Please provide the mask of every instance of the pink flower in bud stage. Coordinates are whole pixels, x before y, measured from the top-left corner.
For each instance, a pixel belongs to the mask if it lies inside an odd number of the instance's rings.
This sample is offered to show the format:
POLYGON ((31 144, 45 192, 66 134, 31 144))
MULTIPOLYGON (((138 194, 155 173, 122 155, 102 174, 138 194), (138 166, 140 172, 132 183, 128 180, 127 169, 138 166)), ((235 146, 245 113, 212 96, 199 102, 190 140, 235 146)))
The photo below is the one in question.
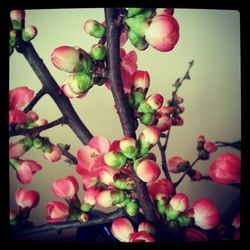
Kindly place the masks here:
POLYGON ((68 177, 56 180, 53 184, 51 188, 51 191, 57 196, 66 199, 73 199, 77 193, 79 189, 79 186, 77 180, 72 176, 68 176, 68 177))
POLYGON ((234 218, 232 222, 232 226, 233 226, 237 229, 241 228, 240 227, 240 214, 237 214, 234 218))
POLYGON ((129 242, 155 242, 154 238, 148 233, 144 231, 139 231, 141 232, 136 232, 132 234, 129 238, 129 242))
POLYGON ((20 109, 30 102, 32 100, 34 93, 34 91, 24 86, 22 86, 13 89, 9 91, 9 124, 18 123, 16 124, 21 124, 25 122, 28 118, 26 114, 22 111, 20 109))
POLYGON ((179 27, 178 23, 174 17, 170 15, 166 15, 162 14, 157 16, 153 18, 151 23, 149 27, 146 31, 145 34, 145 38, 146 40, 151 46, 160 51, 166 52, 172 50, 178 41, 179 37, 179 27))
POLYGON ((177 193, 179 194, 174 195, 171 199, 169 203, 174 210, 176 211, 183 212, 187 209, 188 205, 188 198, 185 194, 181 193, 177 193))
POLYGON ((56 223, 65 220, 69 214, 69 207, 63 203, 56 201, 55 201, 48 203, 47 208, 47 209, 49 216, 46 217, 46 220, 50 223, 56 223))
POLYGON ((132 77, 133 87, 135 89, 142 89, 143 91, 147 91, 149 87, 150 83, 150 76, 148 72, 147 71, 137 70, 133 73, 132 77))
POLYGON ((218 225, 220 218, 219 211, 212 200, 208 198, 202 198, 204 199, 200 199, 193 203, 190 208, 190 211, 193 211, 193 215, 192 215, 195 221, 195 224, 203 229, 210 229, 215 227, 218 225))
POLYGON ((43 154, 46 159, 53 163, 54 162, 59 161, 61 159, 62 153, 60 149, 61 148, 57 148, 59 147, 53 145, 50 152, 44 152, 44 154, 43 154))
POLYGON ((129 242, 129 240, 130 236, 134 233, 134 229, 133 226, 128 219, 124 218, 118 218, 114 220, 111 227, 111 231, 114 237, 120 241, 123 242, 129 242))
POLYGON ((12 10, 10 13, 11 22, 12 22, 13 29, 18 30, 22 30, 23 28, 25 16, 25 11, 23 10, 12 10))
POLYGON ((157 93, 155 94, 153 94, 149 96, 146 100, 146 103, 150 105, 150 106, 153 110, 157 110, 162 106, 164 98, 163 97, 163 96, 157 93))
POLYGON ((85 202, 93 206, 95 205, 96 201, 96 197, 100 191, 100 188, 99 188, 95 186, 88 188, 84 193, 84 202, 85 202))
POLYGON ((148 189, 149 193, 152 197, 154 199, 160 195, 163 197, 169 198, 173 192, 174 190, 173 184, 168 180, 166 179, 161 179, 159 180, 154 182, 149 185, 148 184, 148 189))
POLYGON ((187 162, 184 159, 178 156, 175 156, 171 157, 168 161, 168 165, 167 163, 168 169, 171 173, 177 173, 181 172, 180 167, 181 164, 185 164, 187 162))
POLYGON ((32 177, 36 172, 41 170, 42 167, 36 161, 32 160, 21 160, 16 164, 15 168, 18 180, 23 184, 25 185, 31 183, 32 179, 32 177))
POLYGON ((194 174, 191 178, 192 181, 200 181, 202 177, 202 173, 200 171, 196 170, 194 170, 194 174))
POLYGON ((30 111, 27 113, 28 119, 32 119, 30 120, 34 121, 38 120, 39 116, 38 115, 35 111, 30 111))
POLYGON ((209 141, 207 141, 206 143, 205 141, 204 148, 205 150, 210 153, 215 152, 217 151, 217 147, 216 146, 213 142, 209 141))
POLYGON ((158 165, 155 161, 151 160, 143 160, 139 165, 135 167, 135 171, 137 175, 142 181, 147 182, 151 182, 156 180, 160 175, 161 171, 158 165))
POLYGON ((36 126, 42 126, 48 124, 48 120, 46 119, 38 119, 36 120, 32 123, 36 126))
POLYGON ((18 189, 16 192, 15 197, 17 205, 23 208, 32 208, 36 207, 39 202, 40 196, 38 192, 33 190, 18 189))
POLYGON ((164 114, 160 112, 156 112, 156 118, 157 122, 155 126, 161 131, 159 132, 163 132, 169 130, 172 124, 172 120, 169 116, 164 114))
POLYGON ((110 190, 103 190, 105 191, 100 191, 97 195, 95 199, 96 199, 96 205, 97 205, 103 208, 109 208, 113 206, 114 202, 112 198, 112 191, 110 190))
POLYGON ((206 140, 204 136, 203 135, 199 135, 197 139, 198 142, 205 142, 206 140))
POLYGON ((106 164, 104 162, 104 157, 103 155, 109 151, 110 147, 110 142, 105 138, 101 136, 95 136, 90 140, 88 145, 82 146, 77 152, 77 158, 78 164, 76 168, 76 172, 80 175, 84 176, 97 177, 97 172, 100 167, 106 164))
POLYGON ((27 151, 25 145, 22 143, 13 143, 15 144, 10 144, 9 147, 9 157, 12 158, 16 158, 20 157, 27 151))
POLYGON ((107 185, 109 185, 113 183, 114 181, 114 176, 119 173, 119 170, 109 167, 105 165, 101 166, 97 172, 99 180, 103 183, 107 185))
POLYGON ((216 182, 222 184, 240 183, 241 179, 241 162, 240 158, 236 155, 231 153, 224 153, 226 154, 222 154, 215 159, 209 167, 210 169, 210 176, 214 182, 216 182))
POLYGON ((154 235, 155 235, 156 232, 154 227, 148 222, 141 222, 138 227, 138 232, 143 231, 149 234, 154 235))
POLYGON ((81 175, 82 185, 83 183, 83 189, 86 190, 91 187, 96 185, 99 181, 97 177, 95 176, 85 176, 81 175))
POLYGON ((183 233, 185 240, 190 241, 204 241, 208 240, 208 238, 206 234, 200 230, 195 228, 188 227, 183 230, 183 233))

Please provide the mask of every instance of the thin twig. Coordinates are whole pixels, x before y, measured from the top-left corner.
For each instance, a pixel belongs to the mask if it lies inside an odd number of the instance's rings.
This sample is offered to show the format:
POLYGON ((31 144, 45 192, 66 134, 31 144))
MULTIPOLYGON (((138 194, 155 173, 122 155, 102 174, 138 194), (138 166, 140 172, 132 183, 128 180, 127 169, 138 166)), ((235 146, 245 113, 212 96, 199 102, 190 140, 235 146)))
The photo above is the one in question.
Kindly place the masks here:
POLYGON ((21 135, 35 137, 41 132, 43 131, 59 125, 61 124, 61 125, 65 124, 65 117, 61 117, 47 124, 37 127, 30 129, 22 129, 12 130, 9 135, 10 137, 13 136, 17 136, 21 135))
MULTIPOLYGON (((222 184, 224 185, 228 185, 239 189, 240 187, 241 189, 241 185, 236 183, 232 183, 230 184, 222 184)), ((203 176, 202 175, 201 180, 206 180, 213 181, 211 177, 209 176, 203 176)))
POLYGON ((77 163, 77 158, 66 149, 64 149, 60 148, 61 151, 63 155, 69 159, 72 163, 76 165, 77 163))
POLYGON ((199 158, 196 158, 192 164, 190 166, 183 174, 178 181, 174 183, 175 190, 177 187, 181 182, 189 171, 191 168, 192 170, 192 168, 196 163, 197 162, 199 161, 199 158))

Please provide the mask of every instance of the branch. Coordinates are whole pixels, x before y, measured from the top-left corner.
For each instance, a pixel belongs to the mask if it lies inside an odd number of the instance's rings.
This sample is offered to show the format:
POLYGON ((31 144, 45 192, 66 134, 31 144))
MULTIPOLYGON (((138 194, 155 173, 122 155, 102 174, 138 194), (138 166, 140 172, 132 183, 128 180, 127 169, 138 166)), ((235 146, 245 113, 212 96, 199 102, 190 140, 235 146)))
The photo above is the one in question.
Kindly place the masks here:
POLYGON ((23 111, 26 113, 33 109, 33 108, 36 104, 46 93, 45 89, 43 86, 37 93, 28 105, 25 107, 23 111))
POLYGON ((57 105, 64 117, 67 123, 77 136, 83 144, 88 144, 89 140, 93 137, 90 132, 80 119, 69 100, 62 92, 60 88, 48 70, 43 62, 38 55, 33 46, 30 42, 25 42, 18 38, 16 49, 18 52, 23 54, 41 82, 46 93, 48 93, 57 105))
MULTIPOLYGON (((120 32, 118 24, 116 21, 118 14, 115 8, 105 8, 106 31, 107 49, 107 56, 109 71, 109 80, 111 88, 112 93, 118 113, 121 123, 123 130, 124 135, 129 137, 136 138, 135 130, 134 125, 134 119, 124 92, 123 86, 121 78, 120 67, 120 43, 119 45, 120 37, 120 32)), ((146 184, 137 177, 132 166, 132 176, 136 186, 136 190, 139 202, 143 210, 146 219, 156 225, 157 220, 156 213, 155 215, 154 207, 149 195, 146 184)))
POLYGON ((241 150, 241 141, 237 141, 229 143, 230 142, 216 141, 215 143, 217 147, 230 147, 234 148, 238 150, 241 150))
POLYGON ((121 209, 114 212, 107 214, 103 213, 102 215, 92 219, 86 222, 82 223, 78 221, 68 221, 50 224, 45 224, 31 228, 27 229, 17 230, 13 229, 11 233, 13 234, 11 235, 17 237, 20 236, 29 235, 39 233, 56 230, 59 231, 67 229, 83 227, 97 225, 104 224, 110 222, 111 222, 115 219, 120 217, 125 216, 125 212, 121 209))
POLYGON ((12 130, 9 135, 12 136, 17 136, 21 135, 28 136, 36 137, 39 133, 43 131, 56 126, 61 124, 61 125, 65 124, 65 118, 63 117, 61 117, 45 125, 44 125, 30 129, 22 129, 12 130))
MULTIPOLYGON (((240 189, 241 185, 240 187, 240 184, 234 183, 230 184, 225 184, 223 185, 227 185, 240 189)), ((206 180, 213 181, 211 177, 209 176, 203 176, 202 175, 201 180, 206 180)))
POLYGON ((61 151, 63 155, 69 159, 72 163, 76 165, 78 162, 77 163, 77 158, 66 149, 64 149, 60 148, 61 151))
POLYGON ((192 167, 197 163, 195 162, 199 161, 199 158, 196 158, 192 164, 190 166, 183 174, 180 178, 175 184, 174 182, 174 187, 177 188, 177 187, 181 182, 189 171, 191 168, 192 170, 192 167))

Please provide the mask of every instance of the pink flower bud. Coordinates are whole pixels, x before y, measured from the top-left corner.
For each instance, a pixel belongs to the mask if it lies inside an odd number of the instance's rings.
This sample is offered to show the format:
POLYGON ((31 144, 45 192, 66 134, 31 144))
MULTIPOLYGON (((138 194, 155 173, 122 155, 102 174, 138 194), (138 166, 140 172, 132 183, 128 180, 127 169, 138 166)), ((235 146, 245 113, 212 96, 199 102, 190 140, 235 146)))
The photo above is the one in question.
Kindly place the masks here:
POLYGON ((137 143, 135 139, 130 137, 126 137, 122 139, 119 144, 121 151, 127 158, 132 159, 136 157, 138 152, 137 145, 137 143))
POLYGON ((12 10, 10 13, 10 17, 12 22, 13 28, 17 30, 21 30, 23 27, 25 16, 25 11, 23 10, 12 10))
POLYGON ((219 211, 212 200, 207 198, 203 198, 205 199, 200 199, 195 202, 191 205, 191 209, 193 209, 193 217, 195 221, 195 224, 203 229, 210 229, 215 227, 218 225, 220 218, 219 211))
POLYGON ((37 28, 35 26, 31 25, 30 26, 26 26, 22 31, 22 39, 25 41, 29 41, 35 38, 37 34, 37 28))
POLYGON ((150 76, 148 72, 146 71, 145 71, 138 70, 133 73, 132 78, 134 89, 141 89, 146 93, 149 87, 150 83, 150 76))
POLYGON ((26 122, 27 120, 27 116, 23 111, 16 109, 14 110, 9 110, 9 123, 10 125, 14 123, 18 124, 22 124, 26 122))
POLYGON ((38 114, 34 111, 30 111, 27 113, 28 119, 29 119, 33 121, 35 121, 39 118, 38 114))
POLYGON ((36 126, 42 126, 48 124, 48 120, 46 119, 39 119, 35 120, 33 124, 36 126))
POLYGON ((184 238, 188 241, 207 241, 208 239, 207 235, 203 232, 201 230, 194 228, 189 227, 191 228, 185 228, 183 231, 184 238))
POLYGON ((174 190, 173 183, 166 179, 161 179, 157 181, 152 183, 148 186, 149 193, 152 197, 154 199, 160 194, 163 196, 161 197, 166 197, 168 199, 170 197, 174 190))
POLYGON ((115 168, 119 168, 123 166, 124 165, 125 165, 127 159, 126 158, 122 153, 118 152, 111 151, 105 154, 104 155, 104 162, 109 166, 115 168))
POLYGON ((212 142, 209 141, 204 144, 204 148, 206 151, 210 153, 218 151, 217 150, 217 149, 216 145, 212 142))
POLYGON ((97 177, 95 176, 90 176, 86 175, 86 176, 81 175, 82 182, 83 186, 83 189, 86 190, 91 187, 96 185, 99 182, 97 177))
POLYGON ((196 170, 195 169, 191 178, 192 181, 200 181, 202 177, 202 173, 200 171, 196 170))
POLYGON ((236 229, 240 228, 240 214, 237 214, 234 218, 232 222, 232 227, 233 225, 236 229))
POLYGON ((173 156, 175 157, 171 157, 168 161, 168 170, 172 173, 180 173, 181 171, 181 165, 185 164, 187 162, 184 159, 178 156, 173 156))
POLYGON ((40 196, 38 192, 33 190, 18 189, 16 192, 15 197, 17 205, 23 208, 32 208, 36 207, 39 202, 40 196))
POLYGON ((103 60, 105 58, 106 54, 106 47, 104 45, 98 44, 96 44, 92 46, 90 54, 93 60, 98 61, 103 60))
POLYGON ((89 219, 89 217, 87 213, 83 213, 79 216, 78 220, 79 218, 79 221, 83 223, 88 221, 89 219))
POLYGON ((118 218, 114 220, 111 227, 111 231, 114 237, 120 241, 123 242, 129 242, 130 235, 134 233, 134 229, 133 226, 128 219, 124 218, 118 218))
POLYGON ((65 220, 69 214, 69 207, 63 203, 56 201, 55 201, 48 203, 47 208, 47 209, 49 216, 46 217, 46 220, 50 223, 56 223, 65 220))
POLYGON ((167 106, 162 106, 158 111, 163 114, 168 115, 170 115, 173 110, 173 107, 167 106))
POLYGON ((161 171, 159 167, 155 161, 151 160, 145 160, 140 163, 139 164, 139 165, 135 167, 135 171, 137 175, 142 181, 147 182, 151 182, 156 180, 160 175, 161 171))
POLYGON ((155 235, 156 232, 154 227, 148 222, 141 222, 138 227, 138 232, 143 231, 149 234, 154 235, 155 235))
POLYGON ((119 170, 117 170, 113 168, 111 168, 105 165, 101 166, 97 172, 99 180, 103 183, 107 185, 109 185, 113 183, 114 181, 114 176, 119 173, 119 170))
POLYGON ((26 150, 27 152, 25 145, 21 143, 16 143, 14 144, 10 144, 9 147, 9 157, 12 158, 18 158, 25 154, 26 150))
POLYGON ((153 110, 157 110, 162 106, 163 102, 164 99, 162 95, 158 94, 152 94, 154 95, 150 95, 146 100, 146 103, 150 105, 150 106, 153 110))
POLYGON ((105 28, 102 24, 95 20, 87 20, 84 25, 84 28, 85 32, 92 36, 96 38, 102 38, 104 36, 105 32, 105 28))
POLYGON ((227 154, 222 154, 213 161, 209 168, 210 168, 210 176, 212 180, 218 183, 223 184, 240 183, 241 179, 241 161, 239 157, 235 155, 230 153, 225 153, 227 154))
POLYGON ((89 188, 84 192, 84 202, 85 202, 93 206, 95 205, 96 201, 96 197, 100 191, 100 189, 98 187, 94 186, 89 188))
POLYGON ((68 177, 56 180, 53 184, 51 188, 51 191, 57 196, 66 199, 71 199, 75 196, 79 189, 79 186, 77 180, 72 176, 68 176, 68 177))
POLYGON ((176 211, 183 212, 187 209, 188 205, 188 198, 185 194, 181 193, 177 193, 179 194, 174 195, 171 199, 169 203, 174 210, 176 211))
POLYGON ((157 124, 155 126, 161 131, 159 132, 163 132, 169 130, 172 124, 172 119, 167 115, 162 114, 159 112, 156 113, 157 124))
POLYGON ((206 141, 204 136, 203 135, 199 135, 197 139, 198 142, 205 142, 206 141))
POLYGON ((88 73, 92 65, 92 61, 88 53, 82 49, 76 47, 64 46, 60 46, 53 51, 51 55, 51 60, 55 67, 59 69, 60 70, 70 73, 77 72, 88 73))
POLYGON ((145 38, 146 40, 151 46, 160 51, 166 52, 172 50, 176 44, 179 38, 179 27, 178 23, 174 17, 170 15, 160 15, 153 18, 151 23, 148 29, 146 30, 145 34, 145 38))
POLYGON ((129 242, 155 242, 154 238, 149 234, 146 232, 142 231, 140 232, 136 232, 132 234, 129 238, 129 242))
POLYGON ((56 146, 52 146, 52 150, 49 152, 44 152, 44 157, 51 162, 52 162, 52 163, 57 161, 61 159, 62 153, 60 149, 61 148, 59 148, 56 146))
POLYGON ((96 197, 96 205, 97 205, 103 208, 109 208, 113 206, 112 191, 110 190, 106 190, 99 192, 96 197))

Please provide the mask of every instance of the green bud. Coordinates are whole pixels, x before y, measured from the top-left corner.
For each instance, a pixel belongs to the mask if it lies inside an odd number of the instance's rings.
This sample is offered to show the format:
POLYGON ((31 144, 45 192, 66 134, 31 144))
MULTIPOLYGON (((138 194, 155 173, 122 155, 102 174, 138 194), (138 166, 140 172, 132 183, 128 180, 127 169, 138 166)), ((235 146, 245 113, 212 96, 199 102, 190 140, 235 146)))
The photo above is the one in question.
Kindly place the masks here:
POLYGON ((81 210, 81 211, 85 212, 89 212, 93 206, 90 204, 86 202, 83 202, 83 203, 80 208, 81 210))
POLYGON ((139 211, 139 205, 137 201, 135 200, 132 200, 128 201, 126 205, 125 210, 126 211, 128 215, 133 216, 137 215, 139 211))
POLYGON ((11 159, 10 157, 9 161, 10 165, 14 168, 16 169, 20 163, 19 162, 19 161, 13 158, 11 159))
POLYGON ((17 223, 16 219, 12 219, 11 221, 10 219, 10 225, 13 226, 17 224, 17 223))
POLYGON ((37 28, 34 26, 31 25, 26 27, 22 30, 22 39, 25 41, 29 41, 33 39, 34 39, 37 34, 37 28))
POLYGON ((145 113, 141 115, 140 118, 139 117, 141 123, 147 126, 152 125, 155 121, 155 117, 154 113, 145 113))
POLYGON ((14 48, 10 43, 9 48, 9 55, 10 55, 14 52, 14 48))
POLYGON ((125 198, 124 201, 123 201, 120 203, 114 204, 117 206, 115 207, 122 208, 126 206, 126 205, 130 200, 127 198, 125 198))
POLYGON ((134 30, 129 30, 128 33, 128 37, 132 45, 136 48, 141 51, 146 50, 149 45, 145 39, 145 38, 140 36, 133 31, 134 30))
POLYGON ((191 222, 191 218, 184 216, 179 216, 177 219, 181 227, 185 227, 189 225, 191 222))
POLYGON ((118 204, 122 203, 125 199, 126 197, 124 192, 119 190, 120 191, 117 191, 111 192, 111 197, 113 201, 114 204, 118 204))
POLYGON ((169 220, 173 220, 177 218, 180 213, 180 212, 175 210, 170 207, 167 207, 165 213, 168 221, 169 220))
POLYGON ((126 162, 127 159, 126 158, 122 153, 118 152, 111 151, 105 154, 104 155, 104 160, 107 165, 114 168, 119 168, 123 166, 126 162))
POLYGON ((139 14, 142 13, 145 8, 128 8, 127 17, 131 17, 139 14))
POLYGON ((133 91, 132 94, 134 100, 134 104, 133 106, 137 108, 143 101, 145 96, 144 95, 144 94, 138 91, 133 91))
POLYGON ((96 38, 102 38, 105 34, 105 28, 102 24, 95 20, 89 20, 84 24, 84 28, 85 32, 86 32, 90 35, 96 38))
POLYGON ((105 58, 106 54, 106 49, 104 45, 98 44, 96 44, 92 46, 90 54, 93 60, 97 61, 102 60, 105 58))
POLYGON ((19 142, 23 144, 27 150, 31 148, 33 146, 33 142, 32 138, 28 137, 24 137, 26 138, 21 139, 19 142))
POLYGON ((130 30, 137 35, 142 38, 145 36, 145 31, 148 29, 149 25, 147 21, 144 17, 132 17, 130 18, 126 18, 125 23, 129 26, 129 30, 130 30))
POLYGON ((16 40, 16 30, 11 30, 10 33, 10 41, 9 42, 12 47, 15 46, 16 40))
POLYGON ((91 69, 93 64, 92 61, 91 56, 85 51, 81 49, 80 52, 80 59, 77 65, 76 66, 76 70, 75 68, 74 72, 86 73, 89 73, 91 69))
POLYGON ((38 149, 40 149, 43 145, 43 140, 40 138, 34 138, 33 141, 33 146, 38 149))
POLYGON ((152 17, 154 13, 154 10, 151 8, 144 8, 143 11, 136 16, 138 18, 142 18, 147 19, 152 17))
POLYGON ((145 102, 142 102, 138 108, 138 112, 143 113, 153 113, 154 112, 150 105, 148 104, 144 101, 145 102))
POLYGON ((166 205, 164 204, 157 203, 157 210, 160 214, 164 215, 166 211, 166 205))
POLYGON ((72 80, 73 81, 69 81, 69 84, 73 91, 78 94, 84 92, 88 90, 93 86, 92 77, 90 74, 80 73, 75 73, 72 80))
POLYGON ((44 141, 42 148, 41 146, 41 150, 45 153, 49 153, 52 152, 52 147, 50 143, 45 143, 44 141))

